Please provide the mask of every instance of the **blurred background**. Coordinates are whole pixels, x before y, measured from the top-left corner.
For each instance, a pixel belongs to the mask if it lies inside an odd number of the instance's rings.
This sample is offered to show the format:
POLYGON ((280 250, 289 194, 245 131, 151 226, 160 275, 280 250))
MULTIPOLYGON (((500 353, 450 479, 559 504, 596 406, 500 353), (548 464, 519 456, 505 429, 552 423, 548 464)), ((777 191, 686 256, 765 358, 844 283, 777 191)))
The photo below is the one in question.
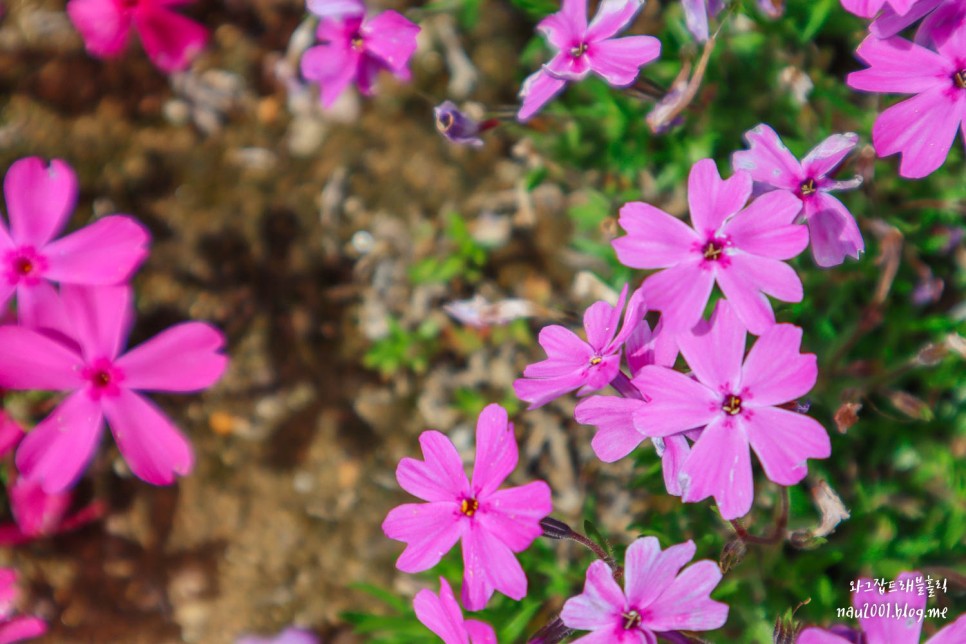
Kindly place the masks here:
MULTIPOLYGON (((399 574, 392 565, 403 546, 384 537, 379 526, 390 508, 407 500, 393 478, 399 458, 418 455, 416 436, 425 428, 441 429, 470 458, 476 414, 490 401, 505 404, 516 424, 522 462, 511 482, 545 478, 554 490, 555 516, 578 527, 587 519, 619 548, 640 534, 655 534, 665 546, 690 538, 698 544, 698 558, 716 559, 734 534, 707 503, 684 505, 664 492, 658 460, 648 445, 618 464, 602 465, 588 447, 593 430, 572 420, 573 397, 527 413, 510 388, 525 365, 542 357, 535 335, 549 322, 578 327, 582 309, 644 275, 619 266, 611 249, 620 205, 644 200, 677 215, 686 214, 686 177, 693 162, 710 155, 724 171, 744 132, 766 121, 799 157, 832 132, 855 131, 862 141, 840 176, 863 176, 863 188, 841 196, 862 227, 868 254, 829 271, 817 268, 807 253, 793 261, 806 286, 803 304, 775 306, 779 319, 805 328, 804 350, 818 354, 821 376, 808 404, 832 436, 833 458, 810 464, 810 478, 791 490, 790 528, 798 541, 749 549, 714 595, 732 606, 729 624, 708 641, 770 642, 776 618, 810 598, 795 617, 810 624, 829 624, 850 601, 849 582, 861 575, 894 579, 901 570, 925 570, 949 583, 929 606, 949 606, 953 618, 966 607, 966 303, 966 189, 963 145, 957 141, 944 167, 923 181, 900 180, 895 159, 877 161, 868 143, 873 119, 890 100, 855 94, 843 84, 866 26, 831 0, 789 0, 784 18, 767 20, 749 0, 728 15, 698 93, 679 126, 655 136, 643 121, 652 104, 592 80, 575 86, 528 127, 507 123, 488 133, 482 149, 453 146, 435 132, 431 108, 448 97, 483 112, 511 109, 521 80, 547 58, 547 49, 532 33, 536 20, 559 7, 550 0, 444 0, 427 4, 381 3, 370 10, 398 9, 422 27, 409 85, 384 75, 372 100, 349 92, 324 114, 313 89, 298 80, 298 56, 312 41, 312 26, 298 0, 200 0, 179 10, 211 29, 210 43, 187 72, 165 77, 134 43, 115 61, 90 58, 59 0, 12 0, 0 20, 0 169, 27 155, 65 159, 79 173, 80 194, 72 228, 116 211, 137 216, 153 233, 152 255, 135 280, 139 315, 131 345, 187 318, 211 321, 227 334, 231 365, 224 380, 200 397, 155 397, 188 433, 198 454, 195 471, 172 487, 154 488, 129 474, 111 441, 106 441, 77 494, 77 504, 97 497, 110 507, 102 522, 0 554, 21 572, 26 608, 51 622, 46 642, 230 642, 243 633, 273 633, 292 623, 312 629, 327 643, 435 641, 410 613, 410 596, 442 573, 459 581, 458 557, 422 577, 399 574), (832 529, 836 493, 852 517, 832 529), (481 306, 509 298, 526 300, 514 308, 481 306), (444 305, 477 297, 453 316, 444 305)), ((520 605, 501 596, 485 613, 505 642, 520 641, 543 625, 582 584, 588 552, 540 541, 523 557, 533 591, 520 605)), ((664 88, 702 53, 685 29, 680 3, 650 0, 630 32, 658 35, 664 53, 645 75, 664 88)), ((756 471, 756 506, 745 525, 756 535, 770 532, 779 492, 756 471)), ((46 415, 53 400, 32 400, 33 421, 46 415)))

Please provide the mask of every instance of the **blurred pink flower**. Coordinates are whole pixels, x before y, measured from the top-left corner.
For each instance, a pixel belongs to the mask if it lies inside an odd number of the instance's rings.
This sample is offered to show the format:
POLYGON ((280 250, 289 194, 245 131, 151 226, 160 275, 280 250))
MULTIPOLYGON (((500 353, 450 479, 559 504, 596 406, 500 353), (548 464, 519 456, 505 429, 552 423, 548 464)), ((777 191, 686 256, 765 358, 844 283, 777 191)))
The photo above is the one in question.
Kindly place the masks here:
POLYGON ((747 171, 756 183, 756 189, 763 192, 777 189, 793 192, 801 201, 809 231, 813 257, 819 266, 828 267, 841 264, 847 255, 857 259, 864 250, 864 241, 852 215, 839 200, 831 195, 832 191, 853 189, 861 184, 860 176, 848 181, 836 181, 829 177, 857 144, 858 136, 853 133, 832 135, 812 150, 799 162, 784 145, 778 135, 769 126, 762 124, 744 134, 751 149, 734 153, 732 163, 734 171, 747 171))
POLYGON ((0 222, 0 309, 16 292, 19 320, 30 327, 37 322, 43 301, 55 296, 50 281, 68 284, 101 285, 117 284, 126 281, 147 256, 149 236, 144 227, 131 217, 120 215, 104 217, 60 239, 52 240, 63 228, 74 207, 77 195, 77 178, 70 166, 60 160, 52 160, 49 165, 36 156, 15 161, 10 167, 4 179, 4 190, 10 227, 0 222))
POLYGON ((962 16, 952 24, 944 41, 936 44, 936 52, 899 37, 880 39, 871 34, 858 47, 857 54, 870 68, 848 74, 847 84, 854 89, 879 93, 916 94, 910 98, 890 107, 880 114, 873 127, 873 144, 880 158, 901 152, 900 175, 909 178, 921 178, 930 174, 943 164, 960 128, 966 128, 966 17, 962 16))
POLYGON ((639 291, 633 294, 627 307, 622 328, 618 331, 629 287, 625 285, 615 307, 599 300, 584 312, 584 325, 587 342, 568 329, 559 325, 550 325, 541 330, 538 341, 548 356, 545 360, 526 366, 524 377, 513 382, 515 393, 520 399, 530 403, 529 409, 537 408, 564 394, 579 389, 581 394, 600 389, 608 385, 620 371, 623 344, 643 320, 644 310, 639 291))
POLYGON ((378 72, 385 69, 404 81, 410 78, 408 63, 417 46, 416 37, 421 29, 396 11, 387 11, 371 18, 365 18, 361 15, 345 15, 340 18, 322 18, 317 29, 316 38, 322 43, 310 48, 303 54, 300 65, 304 78, 320 83, 322 106, 328 109, 354 80, 362 95, 370 95, 378 72))
POLYGON ((681 0, 688 29, 698 42, 704 42, 708 40, 709 36, 709 17, 714 17, 724 8, 724 4, 722 0, 681 0))
POLYGON ((905 15, 913 6, 917 0, 841 0, 842 5, 845 9, 854 14, 864 18, 870 18, 874 16, 886 5, 899 15, 905 15))
POLYGON ((831 454, 828 432, 813 418, 778 407, 809 392, 817 379, 816 355, 799 353, 802 329, 785 323, 766 329, 745 358, 746 331, 726 300, 719 300, 711 321, 692 332, 678 337, 678 346, 692 371, 694 378, 661 366, 645 366, 633 381, 651 400, 634 412, 634 425, 643 435, 664 437, 703 427, 679 473, 684 502, 694 502, 713 496, 723 518, 730 520, 744 515, 750 510, 754 493, 749 447, 757 454, 767 477, 780 485, 792 485, 805 478, 808 458, 826 458, 831 454))
POLYGON ((17 574, 12 568, 0 568, 0 644, 9 644, 39 637, 46 633, 47 627, 44 621, 35 617, 13 617, 13 613, 18 594, 16 586, 17 580, 17 574))
POLYGON ((172 11, 173 7, 191 2, 193 0, 70 0, 67 5, 67 13, 84 40, 88 51, 96 57, 109 58, 120 56, 127 44, 132 24, 140 35, 143 48, 154 65, 168 74, 185 69, 206 43, 209 34, 203 26, 172 11))
POLYGON ((661 48, 660 40, 651 36, 634 36, 614 38, 615 34, 629 25, 643 5, 643 0, 603 0, 594 19, 587 25, 587 0, 563 0, 561 11, 546 17, 536 27, 557 51, 552 60, 525 80, 520 92, 522 104, 517 116, 520 121, 528 120, 561 90, 568 81, 581 81, 593 72, 615 87, 627 87, 634 82, 642 66, 658 58, 661 48))
POLYGON ((363 16, 365 13, 365 6, 363 0, 307 0, 306 7, 309 12, 321 18, 342 18, 352 16, 363 16))
POLYGON ((445 644, 496 644, 497 640, 494 630, 489 624, 476 620, 464 620, 462 613, 449 584, 444 578, 440 577, 440 592, 438 596, 428 589, 423 589, 414 597, 414 607, 416 615, 420 622, 442 639, 445 644))
POLYGON ((17 326, 0 326, 0 346, 5 358, 0 364, 0 388, 69 391, 70 395, 22 441, 15 459, 22 476, 41 483, 47 493, 54 494, 71 487, 92 457, 106 417, 119 448, 135 475, 153 484, 171 484, 175 474, 187 474, 194 461, 188 441, 165 414, 135 391, 194 392, 207 388, 219 379, 227 364, 227 357, 220 353, 225 337, 210 324, 187 322, 168 329, 121 355, 132 319, 132 294, 129 286, 83 287, 65 284, 60 294, 65 317, 73 323, 72 342, 55 338, 53 334, 17 326))
POLYGON ((0 525, 0 546, 16 546, 41 538, 52 536, 75 530, 103 516, 105 508, 100 502, 94 502, 67 517, 67 511, 70 507, 73 495, 69 492, 50 494, 45 493, 40 484, 17 476, 7 487, 8 496, 15 523, 0 525))
POLYGON ((661 550, 657 537, 645 537, 635 541, 626 550, 624 572, 625 586, 623 591, 615 581, 611 568, 601 560, 593 562, 588 569, 583 593, 567 600, 560 614, 564 624, 570 628, 593 632, 575 640, 572 644, 656 644, 658 633, 677 630, 704 631, 720 628, 727 621, 728 605, 710 599, 710 593, 723 577, 716 562, 705 560, 696 562, 681 573, 682 568, 694 557, 696 549, 692 540, 661 550))
POLYGON ((646 278, 641 289, 647 308, 661 310, 665 330, 674 334, 693 328, 700 319, 716 282, 733 306, 738 317, 753 334, 760 335, 775 323, 774 313, 765 294, 787 302, 799 302, 803 296, 802 284, 794 270, 783 261, 798 255, 808 244, 808 232, 793 221, 802 208, 799 199, 785 191, 768 192, 744 207, 752 193, 752 177, 743 171, 727 180, 722 180, 713 161, 705 158, 694 165, 689 176, 688 197, 693 228, 667 213, 650 205, 638 202, 628 203, 621 209, 619 223, 628 234, 611 242, 620 262, 629 267, 645 269, 665 269, 646 278))
POLYGON ((432 568, 461 538, 464 565, 463 604, 468 610, 482 610, 496 589, 517 601, 527 594, 527 579, 514 554, 527 548, 542 532, 539 522, 552 511, 550 487, 542 481, 502 490, 497 489, 517 465, 518 457, 517 444, 505 410, 493 403, 481 412, 477 425, 476 460, 471 481, 467 480, 460 457, 451 441, 438 431, 426 431, 419 437, 425 461, 404 457, 397 469, 397 479, 402 488, 428 503, 401 505, 390 511, 382 526, 385 536, 408 544, 395 565, 402 571, 412 573, 432 568))
MULTIPOLYGON (((872 612, 876 615, 858 617, 862 632, 861 641, 865 644, 919 644, 922 627, 922 618, 918 613, 901 617, 897 616, 899 611, 921 611, 925 609, 928 596, 911 587, 890 590, 882 595, 876 590, 869 592, 855 592, 852 596, 852 604, 856 611, 866 612, 866 605, 877 607, 893 604, 892 609, 878 608, 872 612), (883 616, 878 616, 881 609, 883 616)), ((854 642, 839 626, 830 630, 813 627, 801 631, 796 644, 844 644, 854 642)), ((961 644, 966 641, 966 615, 963 615, 928 639, 925 644, 961 644)), ((916 571, 900 573, 894 581, 905 584, 925 576, 916 571)), ((872 579, 861 579, 858 585, 866 587, 872 583, 872 579)))

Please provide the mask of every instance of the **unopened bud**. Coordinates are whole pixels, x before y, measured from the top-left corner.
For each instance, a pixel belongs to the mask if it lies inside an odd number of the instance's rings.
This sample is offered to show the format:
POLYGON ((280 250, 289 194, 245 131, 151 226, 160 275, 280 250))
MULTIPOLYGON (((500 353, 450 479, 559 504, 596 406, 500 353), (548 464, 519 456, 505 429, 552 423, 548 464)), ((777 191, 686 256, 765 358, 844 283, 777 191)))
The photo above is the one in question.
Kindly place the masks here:
POLYGON ((543 531, 543 536, 553 539, 568 539, 574 534, 571 528, 566 524, 550 517, 546 517, 539 522, 543 531))
POLYGON ((747 552, 747 547, 744 541, 739 538, 735 538, 727 542, 722 550, 719 563, 722 573, 727 573, 742 562, 747 552))

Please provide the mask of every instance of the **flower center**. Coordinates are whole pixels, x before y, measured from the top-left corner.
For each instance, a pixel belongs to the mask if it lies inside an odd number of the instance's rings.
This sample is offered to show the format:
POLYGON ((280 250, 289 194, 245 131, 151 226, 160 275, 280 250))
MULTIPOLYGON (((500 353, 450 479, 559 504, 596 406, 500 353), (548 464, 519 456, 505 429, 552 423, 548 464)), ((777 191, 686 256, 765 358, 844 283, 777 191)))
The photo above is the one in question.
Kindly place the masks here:
POLYGON ((959 71, 953 75, 953 79, 956 86, 961 89, 966 89, 966 69, 964 69, 959 71))
POLYGON ((590 365, 594 366, 598 365, 602 362, 603 358, 600 356, 596 356, 595 354, 590 360, 590 365))
POLYGON ((34 264, 29 258, 25 257, 20 257, 15 263, 15 271, 21 275, 26 276, 33 272, 34 268, 34 264))
POLYGON ((723 244, 716 240, 710 240, 702 250, 703 256, 706 260, 713 261, 719 260, 722 255, 724 248, 723 244))
POLYGON ((581 57, 587 52, 588 46, 586 42, 581 42, 576 46, 571 48, 570 53, 572 57, 577 58, 581 57))
POLYGON ((357 51, 361 51, 363 49, 364 41, 362 37, 359 33, 354 33, 350 40, 350 44, 353 49, 357 51))
POLYGON ((6 267, 5 272, 9 283, 13 284, 24 283, 30 285, 36 284, 47 270, 47 259, 30 246, 25 246, 8 252, 5 258, 6 267))
POLYGON ((460 507, 461 513, 468 517, 472 517, 476 513, 479 508, 479 503, 476 499, 472 498, 467 498, 462 500, 460 507))
POLYGON ((635 610, 629 610, 629 611, 622 613, 621 616, 624 620, 623 627, 626 630, 630 630, 636 628, 640 623, 642 619, 640 614, 635 610))
POLYGON ((445 133, 451 129, 454 123, 454 118, 452 114, 448 112, 442 112, 437 116, 436 123, 437 128, 441 133, 445 133))
POLYGON ((112 379, 110 374, 105 370, 98 370, 91 376, 91 381, 94 386, 100 388, 107 388, 111 383, 112 379))
POLYGON ((816 190, 815 180, 810 178, 803 182, 800 187, 800 191, 803 196, 808 196, 814 194, 816 190))
POLYGON ((113 397, 120 393, 119 384, 125 379, 123 373, 118 369, 106 358, 101 358, 92 363, 82 371, 82 376, 90 385, 89 392, 93 400, 98 400, 103 396, 113 397))
POLYGON ((742 404, 741 398, 732 394, 732 395, 727 396, 722 406, 722 410, 733 416, 738 414, 742 411, 741 402, 742 404))

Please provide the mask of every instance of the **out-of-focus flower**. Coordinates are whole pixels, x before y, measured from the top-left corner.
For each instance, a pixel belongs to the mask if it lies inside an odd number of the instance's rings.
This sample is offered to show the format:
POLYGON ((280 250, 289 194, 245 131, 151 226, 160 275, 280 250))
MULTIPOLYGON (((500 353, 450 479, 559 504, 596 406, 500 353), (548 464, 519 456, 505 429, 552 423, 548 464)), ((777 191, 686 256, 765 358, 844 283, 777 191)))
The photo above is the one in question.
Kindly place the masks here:
POLYGON ((481 123, 473 119, 463 112, 452 102, 448 100, 434 108, 434 116, 437 130, 448 140, 454 143, 479 147, 483 146, 483 141, 480 137, 481 133, 497 125, 498 121, 494 119, 487 120, 481 123))
POLYGON ((168 417, 137 391, 194 392, 207 388, 219 379, 227 365, 227 357, 220 352, 225 343, 222 333, 206 323, 192 322, 176 325, 122 354, 132 318, 132 294, 130 286, 85 287, 65 284, 60 291, 64 317, 73 326, 69 329, 57 329, 71 339, 61 341, 49 333, 22 327, 0 326, 0 350, 5 358, 0 364, 0 386, 8 389, 70 391, 68 397, 24 438, 16 454, 16 465, 25 478, 41 483, 45 492, 56 495, 72 485, 92 458, 106 418, 121 452, 136 476, 153 484, 171 484, 176 474, 186 475, 194 464, 190 444, 168 417))
POLYGON ((651 399, 634 412, 634 425, 643 435, 665 437, 704 426, 679 472, 683 502, 696 502, 713 495, 723 518, 731 520, 747 513, 752 506, 753 486, 750 450, 754 449, 768 478, 779 485, 794 485, 807 475, 806 458, 826 458, 831 454, 828 432, 813 418, 779 407, 809 392, 817 379, 816 355, 799 353, 802 329, 784 323, 767 328, 745 358, 746 331, 727 300, 720 300, 709 323, 678 337, 678 345, 693 374, 693 378, 663 366, 645 366, 635 378, 633 383, 651 399))
MULTIPOLYGON (((855 591, 852 596, 852 604, 857 613, 861 611, 859 619, 861 634, 842 626, 835 626, 828 630, 814 627, 805 629, 798 637, 797 644, 849 644, 858 641, 868 644, 919 644, 922 627, 922 612, 926 607, 928 596, 916 589, 916 581, 926 579, 921 573, 913 571, 900 573, 894 582, 899 588, 890 588, 887 593, 855 591), (905 612, 905 617, 898 616, 901 611, 905 612), (867 605, 876 609, 867 610, 867 605)), ((959 644, 966 641, 966 615, 963 615, 928 639, 925 644, 959 644)), ((872 587, 872 579, 860 579, 857 588, 872 587)))
POLYGON ((637 540, 628 547, 625 558, 623 591, 615 582, 612 569, 603 561, 594 561, 588 569, 583 593, 566 601, 560 616, 567 627, 593 632, 575 640, 573 644, 655 644, 659 633, 678 630, 703 631, 720 628, 727 621, 728 605, 710 599, 710 594, 720 581, 722 574, 715 561, 702 560, 682 569, 694 556, 696 549, 692 540, 662 550, 656 537, 647 537, 637 540))
POLYGON ((7 488, 11 508, 14 518, 14 523, 0 526, 0 546, 14 546, 30 542, 37 539, 73 531, 101 517, 104 512, 104 505, 96 501, 67 517, 67 511, 70 507, 73 495, 69 492, 47 494, 38 483, 30 481, 22 477, 17 477, 7 488))
POLYGON ((496 635, 491 625, 480 621, 464 619, 451 587, 445 579, 440 576, 440 592, 438 596, 428 589, 421 590, 414 598, 414 607, 416 615, 420 622, 441 638, 445 644, 497 644, 496 635))
POLYGON ((83 38, 89 52, 96 57, 110 58, 119 56, 126 47, 132 24, 139 33, 143 47, 152 63, 164 72, 169 73, 185 69, 205 45, 209 34, 203 26, 174 12, 171 8, 192 0, 69 0, 66 9, 69 17, 83 38))
POLYGON ((60 239, 53 239, 63 228, 75 205, 77 194, 77 178, 70 166, 58 159, 46 164, 38 157, 17 160, 10 167, 4 179, 4 190, 10 227, 0 222, 0 309, 16 292, 19 320, 32 327, 42 315, 42 303, 54 297, 50 281, 68 284, 101 285, 118 284, 128 279, 146 257, 149 233, 132 217, 117 215, 105 217, 60 239))
POLYGON ((13 613, 18 594, 16 586, 17 580, 17 573, 11 568, 0 568, 0 644, 8 644, 23 641, 41 636, 48 630, 45 622, 35 617, 14 617, 13 613))
POLYGON ((917 0, 841 0, 842 5, 845 9, 854 14, 864 18, 872 18, 886 5, 899 15, 905 15, 910 11, 917 0))
POLYGON ((630 299, 623 323, 618 332, 628 288, 625 284, 615 307, 601 300, 590 306, 584 313, 585 341, 568 329, 559 325, 550 325, 541 330, 538 341, 547 354, 547 359, 525 367, 524 378, 514 381, 514 391, 520 399, 530 403, 530 410, 539 407, 567 393, 581 388, 581 394, 600 389, 608 385, 619 372, 623 344, 643 319, 643 303, 638 290, 630 299))
POLYGON ((709 36, 709 18, 717 15, 724 8, 724 4, 723 0, 681 0, 685 16, 687 27, 697 41, 704 42, 708 40, 709 36))
POLYGON ((371 18, 365 18, 360 15, 347 15, 340 18, 322 18, 316 32, 316 37, 320 44, 310 48, 303 54, 300 65, 303 76, 320 84, 322 107, 329 108, 354 80, 362 95, 371 95, 376 76, 381 69, 388 71, 398 78, 405 80, 410 78, 408 63, 417 46, 416 37, 421 29, 396 11, 387 11, 371 18))
POLYGON ((363 16, 365 13, 365 6, 362 0, 307 0, 306 5, 309 12, 321 18, 339 18, 363 16))
POLYGON ((4 412, 0 411, 0 457, 4 456, 13 450, 20 442, 25 435, 24 429, 4 412))
POLYGON ((570 82, 584 80, 592 71, 614 87, 627 87, 636 80, 640 67, 658 58, 661 47, 660 40, 650 36, 634 36, 614 38, 615 34, 625 28, 633 19, 644 4, 643 0, 603 0, 595 17, 588 25, 587 14, 587 0, 564 0, 561 11, 544 18, 536 27, 558 52, 550 62, 525 80, 520 92, 522 104, 517 116, 521 122, 529 119, 570 82))
POLYGON ((309 631, 293 627, 289 627, 274 636, 263 637, 251 635, 242 637, 236 640, 235 644, 319 644, 320 641, 318 637, 309 631))
POLYGON ((527 593, 527 579, 514 554, 527 548, 542 532, 539 521, 552 511, 550 488, 541 480, 517 487, 498 489, 518 463, 518 447, 506 411, 493 403, 481 412, 477 425, 476 460, 471 481, 467 480, 458 452, 446 436, 436 431, 426 431, 419 437, 425 461, 408 458, 402 460, 397 469, 397 479, 402 489, 427 502, 420 504, 404 504, 391 510, 381 527, 388 538, 408 543, 396 565, 401 571, 413 573, 432 568, 461 538, 464 564, 463 605, 469 610, 482 610, 496 589, 517 601, 527 593))
POLYGON ((847 181, 837 181, 829 177, 857 144, 858 136, 853 133, 832 135, 813 149, 799 162, 784 145, 779 137, 769 126, 761 124, 744 135, 750 149, 733 154, 732 164, 735 171, 746 171, 752 176, 759 191, 788 190, 801 200, 805 222, 808 226, 813 257, 819 266, 828 267, 841 264, 847 255, 857 258, 864 250, 864 242, 853 216, 839 200, 831 195, 832 191, 853 189, 861 185, 861 176, 847 181))
POLYGON ((785 9, 785 0, 757 0, 757 4, 760 11, 768 17, 773 19, 781 17, 784 13, 785 9))
POLYGON ((873 145, 880 158, 901 152, 900 175, 909 178, 920 178, 929 175, 943 164, 966 115, 966 16, 951 27, 943 42, 936 44, 936 52, 897 36, 885 39, 870 35, 859 46, 857 54, 870 68, 848 74, 847 83, 852 88, 869 92, 911 94, 916 95, 887 109, 879 115, 873 127, 873 145))
POLYGON ((783 261, 798 255, 808 244, 808 232, 793 221, 801 209, 801 202, 792 194, 781 190, 764 194, 745 207, 752 192, 752 177, 743 171, 727 180, 722 180, 713 161, 705 158, 694 165, 689 176, 688 197, 693 228, 658 208, 639 202, 628 203, 621 209, 619 223, 628 234, 611 242, 622 264, 635 268, 663 270, 648 277, 640 288, 648 308, 660 310, 666 331, 677 333, 693 328, 700 319, 716 282, 732 304, 739 318, 752 333, 759 335, 775 323, 774 313, 765 294, 787 302, 799 302, 803 296, 802 284, 794 270, 783 261))

